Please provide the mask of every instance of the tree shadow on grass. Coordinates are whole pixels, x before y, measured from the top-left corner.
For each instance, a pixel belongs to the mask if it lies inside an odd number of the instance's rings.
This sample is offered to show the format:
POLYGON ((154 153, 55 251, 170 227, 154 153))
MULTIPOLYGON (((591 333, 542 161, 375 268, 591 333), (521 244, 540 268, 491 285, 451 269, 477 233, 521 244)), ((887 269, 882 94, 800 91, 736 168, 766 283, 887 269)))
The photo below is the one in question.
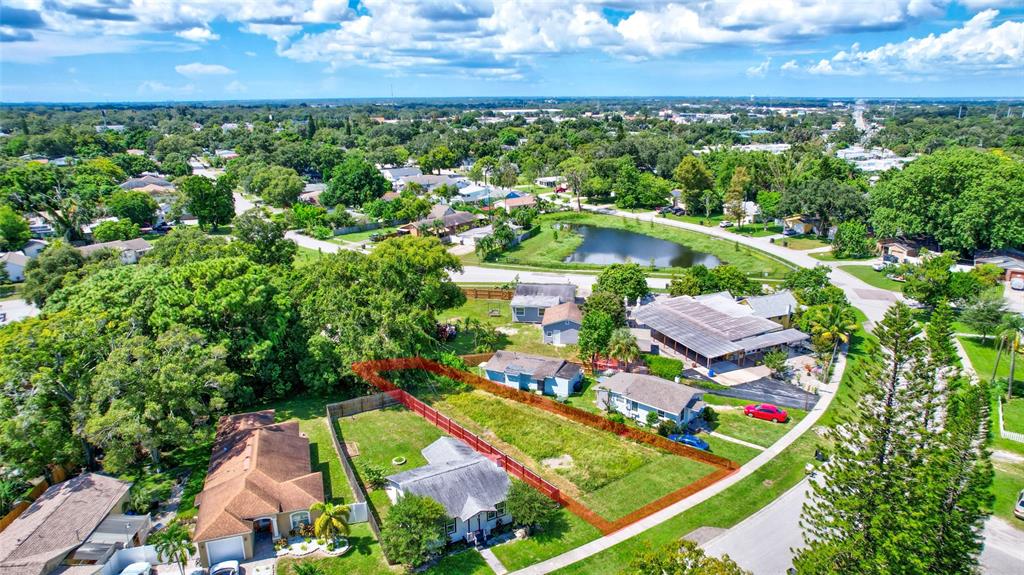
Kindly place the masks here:
POLYGON ((567 510, 561 510, 558 512, 552 513, 544 523, 539 528, 535 529, 531 532, 530 537, 534 539, 539 543, 544 543, 561 539, 571 528, 566 516, 567 510))

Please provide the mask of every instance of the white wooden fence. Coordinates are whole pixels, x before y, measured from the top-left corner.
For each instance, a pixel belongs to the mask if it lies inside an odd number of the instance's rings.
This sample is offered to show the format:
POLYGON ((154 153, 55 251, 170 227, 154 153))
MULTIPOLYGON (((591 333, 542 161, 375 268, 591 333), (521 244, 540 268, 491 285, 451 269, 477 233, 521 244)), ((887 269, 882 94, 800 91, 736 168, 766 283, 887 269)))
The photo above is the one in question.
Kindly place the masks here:
POLYGON ((1000 436, 1003 438, 1022 443, 1024 443, 1024 433, 1013 432, 1011 431, 1006 431, 1004 427, 1003 418, 1002 402, 1000 397, 997 403, 999 430, 1000 436))

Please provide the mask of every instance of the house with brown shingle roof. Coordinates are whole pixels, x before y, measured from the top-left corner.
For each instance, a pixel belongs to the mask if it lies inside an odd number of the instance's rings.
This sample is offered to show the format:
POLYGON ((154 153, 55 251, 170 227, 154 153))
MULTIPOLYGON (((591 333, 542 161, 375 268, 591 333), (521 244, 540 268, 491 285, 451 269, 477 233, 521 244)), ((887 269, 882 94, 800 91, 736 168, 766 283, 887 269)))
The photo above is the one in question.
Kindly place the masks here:
POLYGON ((570 301, 546 308, 543 312, 542 326, 544 343, 555 345, 565 345, 578 343, 579 332, 582 322, 582 313, 580 309, 575 303, 570 301))
POLYGON ((199 550, 200 560, 205 566, 227 560, 252 559, 257 538, 287 537, 290 532, 313 520, 309 510, 313 503, 324 501, 324 486, 321 472, 311 472, 309 441, 299 430, 297 421, 275 423, 273 409, 222 417, 219 422, 211 460, 203 490, 195 499, 199 509, 193 538, 199 550))
POLYGON ((0 533, 0 575, 43 575, 51 573, 63 565, 87 565, 98 571, 117 550, 144 545, 150 524, 148 515, 124 515, 131 483, 95 473, 86 473, 50 487, 0 533))

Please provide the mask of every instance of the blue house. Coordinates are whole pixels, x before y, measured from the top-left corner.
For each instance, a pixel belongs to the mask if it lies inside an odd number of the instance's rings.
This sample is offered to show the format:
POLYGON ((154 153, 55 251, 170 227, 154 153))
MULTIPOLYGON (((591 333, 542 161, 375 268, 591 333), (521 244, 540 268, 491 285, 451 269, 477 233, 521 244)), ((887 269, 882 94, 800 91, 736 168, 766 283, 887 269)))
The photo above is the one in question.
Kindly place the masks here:
POLYGON ((565 397, 578 390, 583 376, 580 367, 561 359, 530 355, 503 350, 495 353, 484 366, 488 380, 524 391, 540 392, 546 395, 565 397))
POLYGON ((545 309, 561 304, 575 301, 576 286, 569 284, 541 284, 521 283, 517 285, 510 304, 515 322, 532 323, 541 323, 545 309))
POLYGON ((703 392, 699 389, 650 375, 620 372, 598 383, 596 389, 598 406, 607 411, 614 410, 641 423, 646 423, 649 413, 656 413, 660 419, 671 421, 684 427, 700 416, 704 409, 703 392))

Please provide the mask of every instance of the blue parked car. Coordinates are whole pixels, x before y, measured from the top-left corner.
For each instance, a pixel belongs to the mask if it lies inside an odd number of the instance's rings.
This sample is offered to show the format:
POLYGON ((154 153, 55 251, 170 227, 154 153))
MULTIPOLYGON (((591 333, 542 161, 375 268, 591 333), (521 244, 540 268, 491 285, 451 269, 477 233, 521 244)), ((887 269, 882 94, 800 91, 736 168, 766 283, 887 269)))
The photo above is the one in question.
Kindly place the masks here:
POLYGON ((683 444, 701 450, 708 451, 710 446, 706 441, 694 435, 688 434, 672 434, 667 436, 669 440, 683 444))

